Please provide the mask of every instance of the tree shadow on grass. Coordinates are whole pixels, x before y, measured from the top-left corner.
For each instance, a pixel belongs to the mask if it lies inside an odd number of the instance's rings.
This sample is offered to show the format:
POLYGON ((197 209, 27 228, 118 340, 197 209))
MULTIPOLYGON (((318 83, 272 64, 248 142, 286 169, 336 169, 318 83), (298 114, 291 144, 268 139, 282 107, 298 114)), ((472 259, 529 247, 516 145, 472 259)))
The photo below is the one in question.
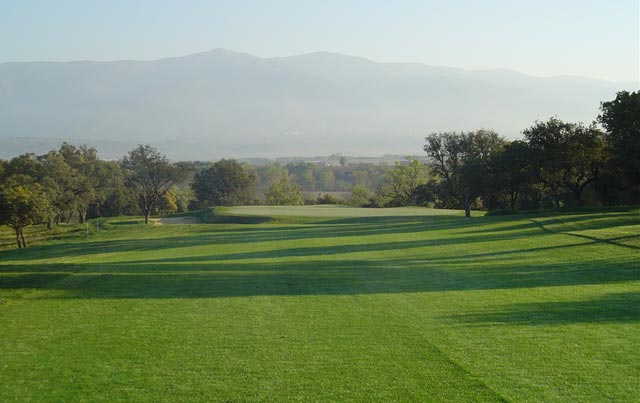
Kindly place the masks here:
MULTIPOLYGON (((515 220, 514 217, 505 217, 507 222, 513 222, 512 225, 499 226, 491 229, 490 232, 499 232, 516 231, 535 228, 537 227, 553 233, 566 233, 562 230, 550 229, 548 227, 556 224, 567 225, 567 229, 571 231, 576 231, 595 230, 609 228, 613 229, 621 226, 640 225, 640 214, 633 212, 626 213, 578 213, 569 215, 565 214, 561 215, 557 214, 549 217, 545 216, 537 217, 518 216, 519 220, 515 220)), ((471 234, 483 232, 484 230, 481 228, 471 230, 467 233, 471 234)), ((499 217, 491 218, 493 222, 497 222, 499 217)))
MULTIPOLYGON (((532 236, 528 234, 520 236, 516 235, 493 235, 469 237, 465 236, 437 239, 427 239, 423 240, 335 245, 325 246, 316 246, 292 248, 272 249, 264 251, 231 253, 227 254, 214 254, 210 255, 152 259, 146 260, 134 260, 129 262, 136 264, 141 264, 193 262, 201 262, 235 260, 267 259, 297 257, 307 257, 326 256, 367 252, 384 252, 408 249, 436 247, 453 247, 457 245, 491 243, 516 239, 522 237, 531 238, 532 236)), ((585 242, 568 245, 564 245, 527 249, 524 251, 540 251, 580 246, 585 242)), ((520 253, 519 249, 505 252, 495 252, 488 255, 512 254, 520 253)), ((457 254, 445 258, 448 259, 456 259, 457 254)), ((430 256, 429 259, 439 260, 438 258, 430 256)), ((484 253, 479 255, 485 257, 484 253)))
POLYGON ((571 264, 537 264, 524 267, 516 263, 501 261, 478 267, 463 264, 470 263, 463 259, 455 265, 435 266, 412 259, 349 260, 305 260, 282 263, 237 263, 223 262, 204 264, 190 261, 186 259, 182 262, 147 264, 125 262, 104 264, 71 264, 15 265, 0 267, 0 290, 36 289, 62 291, 62 293, 42 294, 38 298, 140 298, 144 299, 179 298, 215 298, 278 295, 338 295, 456 291, 615 283, 640 280, 640 272, 635 261, 631 259, 579 265, 571 264))
POLYGON ((349 237, 361 237, 379 235, 397 235, 444 229, 454 229, 477 225, 472 221, 466 221, 462 218, 441 216, 425 217, 374 217, 355 222, 348 219, 341 225, 331 224, 265 226, 224 228, 196 225, 197 232, 183 236, 135 239, 102 240, 92 240, 85 242, 77 240, 49 245, 32 247, 27 250, 13 250, 0 253, 0 258, 17 261, 37 259, 52 259, 71 256, 83 256, 103 253, 137 251, 169 249, 215 244, 216 245, 280 241, 297 241, 307 239, 349 237))
POLYGON ((493 311, 456 316, 452 319, 466 323, 482 325, 525 325, 529 326, 583 323, 631 323, 640 321, 640 292, 627 292, 608 294, 587 300, 537 303, 516 304, 501 306, 493 311))
MULTIPOLYGON (((434 263, 457 262, 464 259, 478 263, 488 261, 494 262, 504 259, 512 260, 519 255, 535 253, 541 253, 559 250, 565 250, 569 252, 573 249, 588 246, 599 246, 608 244, 630 249, 640 249, 639 246, 622 244, 618 241, 625 241, 640 238, 640 235, 630 235, 628 236, 623 236, 607 239, 601 239, 593 237, 583 236, 575 236, 578 238, 587 240, 587 242, 580 242, 549 246, 542 246, 527 248, 522 248, 500 251, 483 252, 466 254, 454 254, 447 256, 437 256, 429 257, 429 262, 434 263)), ((513 239, 518 238, 513 236, 504 239, 513 239)))
MULTIPOLYGON (((103 298, 107 299, 218 298, 275 295, 340 295, 506 289, 612 283, 640 280, 637 259, 629 253, 621 258, 609 257, 588 261, 574 253, 556 254, 555 262, 549 262, 549 253, 592 244, 608 248, 615 247, 587 240, 569 244, 535 246, 536 239, 527 240, 528 249, 517 246, 508 250, 495 251, 479 249, 490 243, 524 237, 553 236, 543 230, 535 232, 498 233, 490 231, 469 235, 464 232, 448 233, 445 238, 372 243, 303 247, 290 247, 251 252, 132 261, 126 260, 109 263, 57 263, 52 261, 42 264, 24 263, 0 264, 0 290, 40 290, 57 292, 33 294, 30 298, 103 298), (384 254, 372 254, 359 258, 352 253, 398 251, 410 248, 423 248, 402 254, 401 258, 392 258, 384 254), (481 253, 461 253, 465 245, 476 244, 481 253), (431 249, 439 246, 447 246, 443 249, 431 249)), ((366 223, 337 225, 219 228, 179 237, 107 241, 57 245, 46 248, 33 248, 23 255, 3 256, 19 263, 15 256, 22 256, 27 259, 74 255, 78 257, 95 253, 168 249, 199 245, 305 239, 310 238, 384 234, 388 235, 428 231, 430 225, 447 228, 473 226, 475 220, 449 223, 447 218, 430 221, 396 221, 396 217, 382 226, 375 220, 366 223)))

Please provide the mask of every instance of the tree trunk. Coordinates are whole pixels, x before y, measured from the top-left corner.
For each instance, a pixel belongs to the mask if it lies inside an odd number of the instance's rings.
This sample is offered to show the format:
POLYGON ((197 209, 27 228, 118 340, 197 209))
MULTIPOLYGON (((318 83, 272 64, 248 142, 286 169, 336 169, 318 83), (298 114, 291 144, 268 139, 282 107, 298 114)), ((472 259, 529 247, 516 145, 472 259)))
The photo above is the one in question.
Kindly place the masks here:
POLYGON ((53 216, 49 216, 47 222, 47 230, 50 231, 52 230, 54 221, 53 216))
POLYGON ((22 246, 20 238, 20 232, 19 228, 14 228, 15 232, 17 245, 18 248, 22 248, 22 246))
POLYGON ((475 199, 464 195, 462 198, 462 206, 465 211, 465 218, 467 218, 471 217, 470 210, 471 202, 475 199))
POLYGON ((463 206, 465 213, 465 218, 469 218, 471 216, 470 211, 470 204, 471 204, 468 199, 467 197, 463 198, 463 206))
POLYGON ((582 197, 582 194, 583 188, 579 186, 578 186, 573 189, 574 197, 579 206, 583 206, 584 204, 582 197))
POLYGON ((78 208, 77 211, 78 211, 79 223, 81 224, 85 223, 86 219, 87 212, 86 209, 78 208))
POLYGON ((145 224, 148 224, 150 215, 151 213, 151 207, 147 207, 146 209, 145 207, 145 224))
POLYGON ((510 207, 511 211, 515 211, 516 208, 515 208, 517 200, 517 194, 513 192, 511 192, 510 195, 510 207))
POLYGON ((24 236, 22 228, 20 230, 20 236, 22 240, 22 244, 25 249, 27 246, 24 236))

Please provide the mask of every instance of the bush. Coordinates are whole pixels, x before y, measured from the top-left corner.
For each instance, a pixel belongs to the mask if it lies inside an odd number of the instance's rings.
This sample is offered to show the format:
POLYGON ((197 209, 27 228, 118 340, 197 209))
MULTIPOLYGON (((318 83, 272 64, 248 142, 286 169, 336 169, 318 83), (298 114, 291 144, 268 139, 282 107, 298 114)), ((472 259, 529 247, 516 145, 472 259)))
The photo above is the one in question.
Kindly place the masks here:
POLYGON ((342 202, 338 198, 333 195, 326 193, 324 194, 320 194, 316 200, 315 199, 315 204, 339 204, 342 202))
POLYGON ((367 187, 363 185, 355 185, 351 191, 351 196, 349 200, 349 204, 355 206, 367 206, 371 205, 372 201, 371 202, 372 195, 371 191, 367 187))
POLYGON ((287 176, 278 182, 273 183, 265 195, 266 204, 271 205, 302 205, 302 197, 299 186, 291 184, 287 176))

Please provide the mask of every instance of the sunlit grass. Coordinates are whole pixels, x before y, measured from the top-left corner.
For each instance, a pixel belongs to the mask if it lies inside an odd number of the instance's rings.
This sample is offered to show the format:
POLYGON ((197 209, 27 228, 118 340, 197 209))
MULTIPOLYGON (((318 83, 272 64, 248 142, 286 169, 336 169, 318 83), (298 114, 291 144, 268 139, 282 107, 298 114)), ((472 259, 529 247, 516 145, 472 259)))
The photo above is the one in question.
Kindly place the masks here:
MULTIPOLYGON (((431 209, 419 207, 377 208, 363 208, 335 205, 314 205, 312 206, 246 206, 232 207, 227 209, 228 214, 247 215, 282 216, 313 217, 370 217, 393 216, 423 216, 446 215, 462 216, 465 214, 459 210, 437 209, 431 209)), ((474 214, 481 214, 475 211, 474 214)))
POLYGON ((0 351, 0 401, 203 401, 551 401, 640 401, 640 215, 638 211, 513 217, 479 217, 465 220, 460 214, 434 215, 428 209, 383 210, 323 207, 250 207, 229 209, 229 215, 290 216, 289 221, 279 223, 145 226, 124 218, 105 224, 101 233, 73 234, 29 249, 0 251, 0 321, 2 328, 0 351))

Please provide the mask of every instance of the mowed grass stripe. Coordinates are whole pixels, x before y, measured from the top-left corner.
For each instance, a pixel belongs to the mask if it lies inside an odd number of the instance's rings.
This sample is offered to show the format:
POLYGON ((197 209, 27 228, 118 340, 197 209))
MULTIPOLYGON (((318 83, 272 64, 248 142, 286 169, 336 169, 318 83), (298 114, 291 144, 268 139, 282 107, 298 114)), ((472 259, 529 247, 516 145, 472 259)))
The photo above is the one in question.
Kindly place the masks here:
POLYGON ((57 391, 60 399, 69 394, 92 392, 84 389, 85 384, 110 384, 108 398, 92 395, 91 401, 153 401, 176 398, 191 388, 200 389, 202 401, 226 395, 239 400, 270 400, 274 395, 288 401, 307 401, 323 395, 323 401, 388 401, 412 399, 487 401, 503 401, 476 379, 457 366, 402 321, 388 323, 389 308, 372 306, 369 301, 355 297, 313 298, 298 302, 289 298, 225 299, 198 299, 186 302, 169 300, 157 304, 146 302, 136 304, 126 300, 111 302, 107 310, 103 300, 81 303, 74 299, 58 300, 52 307, 60 313, 44 316, 37 305, 33 311, 21 308, 17 316, 3 315, 5 319, 30 332, 20 335, 18 344, 5 346, 12 351, 24 351, 28 345, 30 355, 46 365, 21 367, 25 362, 18 356, 10 357, 13 371, 24 371, 31 374, 24 383, 3 382, 8 396, 19 396, 41 390, 57 389, 56 383, 66 387, 57 391), (252 320, 210 323, 218 311, 232 312, 252 320), (245 336, 239 340, 223 336, 228 332, 245 336), (86 372, 78 373, 73 369, 86 366, 86 372), (121 370, 130 373, 126 378, 116 373, 121 370), (121 350, 123 344, 127 346, 126 353, 121 350), (372 319, 372 307, 377 312, 372 319), (184 361, 185 355, 194 359, 184 361), (183 375, 174 380, 176 373, 183 375), (98 316, 87 321, 90 315, 98 316))
POLYGON ((347 217, 334 223, 176 226, 115 226, 85 242, 67 241, 21 251, 0 252, 0 288, 7 302, 0 307, 0 321, 6 325, 0 351, 0 400, 100 401, 636 401, 638 397, 640 327, 640 279, 637 256, 632 249, 566 234, 571 223, 571 232, 596 237, 640 228, 637 216, 594 214, 539 218, 559 227, 557 232, 545 231, 527 218, 489 217, 468 220, 458 217, 347 217))

